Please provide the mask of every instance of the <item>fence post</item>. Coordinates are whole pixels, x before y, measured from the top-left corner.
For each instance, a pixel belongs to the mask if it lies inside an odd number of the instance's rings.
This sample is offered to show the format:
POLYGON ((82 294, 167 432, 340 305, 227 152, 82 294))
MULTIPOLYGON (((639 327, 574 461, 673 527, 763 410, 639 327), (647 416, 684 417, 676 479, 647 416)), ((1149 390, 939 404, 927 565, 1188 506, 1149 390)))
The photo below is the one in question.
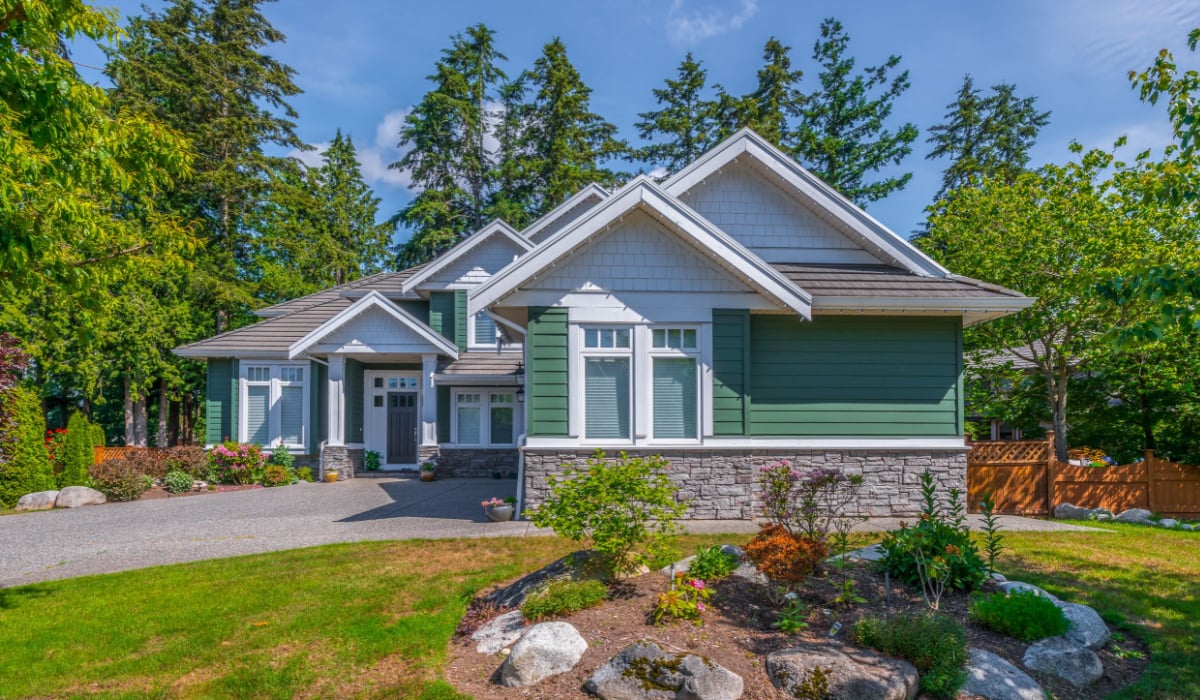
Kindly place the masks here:
POLYGON ((1145 449, 1144 454, 1146 479, 1147 497, 1147 509, 1153 512, 1157 512, 1155 507, 1154 498, 1154 478, 1153 474, 1156 457, 1154 449, 1145 449))
POLYGON ((1056 463, 1055 436, 1055 431, 1051 430, 1046 430, 1046 446, 1045 483, 1046 510, 1048 517, 1053 517, 1054 499, 1054 467, 1056 463))

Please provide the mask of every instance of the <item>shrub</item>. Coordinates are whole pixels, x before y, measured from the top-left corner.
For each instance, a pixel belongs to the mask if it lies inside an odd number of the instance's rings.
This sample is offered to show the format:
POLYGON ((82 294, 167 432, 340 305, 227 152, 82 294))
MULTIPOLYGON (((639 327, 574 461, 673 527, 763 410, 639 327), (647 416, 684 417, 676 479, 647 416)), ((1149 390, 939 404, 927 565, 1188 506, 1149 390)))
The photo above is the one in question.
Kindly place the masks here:
POLYGON ((94 462, 94 452, 92 442, 91 425, 83 414, 77 411, 69 419, 66 435, 61 444, 56 459, 59 470, 58 482, 60 487, 75 485, 87 485, 89 481, 88 470, 94 462))
POLYGON ((89 425, 89 433, 91 441, 93 447, 104 447, 107 443, 106 433, 103 426, 97 423, 93 423, 89 425))
POLYGON ((526 619, 533 621, 567 614, 592 607, 604 601, 607 595, 607 589, 603 583, 594 579, 577 581, 561 579, 553 581, 547 586, 529 596, 521 606, 521 612, 526 619))
POLYGON ((792 534, 780 525, 768 524, 762 527, 757 535, 744 548, 745 554, 767 578, 790 589, 803 582, 815 569, 822 559, 828 555, 828 547, 824 542, 801 535, 792 534))
POLYGON ((12 507, 20 497, 28 493, 54 489, 56 485, 44 439, 45 426, 40 399, 32 389, 16 386, 0 392, 0 506, 12 507))
POLYGON ((772 627, 786 634, 796 634, 801 630, 808 627, 807 619, 808 612, 802 600, 793 594, 788 594, 791 596, 781 607, 777 614, 777 618, 772 627))
POLYGON ((987 577, 988 568, 971 537, 963 509, 961 492, 953 489, 948 492, 947 504, 939 502, 932 476, 927 471, 921 475, 921 488, 924 501, 920 518, 914 526, 902 525, 900 530, 883 535, 880 545, 883 555, 879 566, 895 578, 914 586, 922 585, 922 561, 934 564, 935 568, 945 567, 945 587, 952 590, 970 590, 979 586, 987 577))
POLYGON ((761 468, 760 478, 763 494, 763 516, 770 522, 780 526, 795 534, 802 534, 812 539, 828 540, 839 519, 846 519, 844 514, 848 505, 855 500, 864 482, 861 476, 846 476, 841 471, 829 469, 814 469, 804 472, 794 468, 788 459, 761 468))
POLYGON ((312 483, 314 479, 312 468, 306 466, 305 467, 301 467, 296 470, 296 475, 298 480, 312 483))
POLYGON ((364 468, 368 471, 375 471, 380 469, 382 461, 382 456, 380 452, 371 450, 369 450, 364 453, 364 468))
POLYGON ((1062 634, 1067 631, 1069 624, 1062 611, 1051 600, 1031 591, 1008 594, 997 594, 973 598, 970 608, 970 616, 972 620, 997 632, 1028 642, 1062 634))
POLYGON ((185 493, 191 490, 193 486, 193 477, 184 471, 176 470, 171 470, 163 478, 163 488, 169 492, 175 494, 185 493))
POLYGON ((258 445, 227 442, 213 448, 211 452, 212 467, 216 480, 223 483, 246 484, 256 483, 262 479, 263 455, 258 445))
POLYGON ((111 501, 128 501, 137 500, 153 483, 152 478, 143 473, 138 465, 127 459, 113 459, 91 466, 91 476, 95 487, 103 493, 111 501))
POLYGON ((686 509, 686 504, 676 501, 676 488, 666 474, 667 462, 662 456, 630 457, 623 451, 617 460, 607 460, 603 451, 597 450, 582 469, 566 465, 561 476, 551 474, 547 479, 550 493, 544 502, 528 515, 537 527, 549 527, 558 535, 576 541, 585 541, 602 556, 607 573, 614 575, 629 571, 655 555, 679 529, 677 522, 686 509))
POLYGON ((887 655, 905 659, 914 665, 919 673, 919 690, 936 698, 954 698, 966 680, 965 666, 968 659, 966 631, 962 624, 950 617, 939 613, 928 612, 923 614, 884 617, 874 616, 864 618, 855 626, 854 637, 858 643, 887 655))
POLYGON ((276 465, 290 470, 294 464, 295 458, 287 449, 279 448, 271 453, 266 463, 272 465, 276 465))
POLYGON ((202 446, 178 446, 167 449, 163 454, 163 469, 167 471, 178 470, 189 474, 193 479, 202 480, 208 480, 210 469, 208 452, 202 446))
POLYGON ((711 597, 712 591, 702 579, 687 576, 682 572, 678 572, 673 577, 666 592, 659 595, 652 617, 655 623, 660 623, 664 617, 693 620, 699 626, 701 616, 706 610, 706 601, 711 597))
POLYGON ((737 568, 739 561, 738 557, 722 550, 721 546, 699 547, 688 569, 688 575, 705 581, 716 581, 727 577, 737 568))
POLYGON ((263 472, 262 485, 269 487, 288 485, 292 483, 292 476, 288 468, 275 464, 268 464, 263 472))

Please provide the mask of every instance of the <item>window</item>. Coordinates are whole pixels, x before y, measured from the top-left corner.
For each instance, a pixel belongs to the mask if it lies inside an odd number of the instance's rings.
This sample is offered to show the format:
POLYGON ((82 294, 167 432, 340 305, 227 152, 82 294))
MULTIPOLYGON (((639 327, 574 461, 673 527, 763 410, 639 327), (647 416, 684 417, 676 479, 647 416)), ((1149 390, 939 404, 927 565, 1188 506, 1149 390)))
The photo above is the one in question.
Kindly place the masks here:
POLYGON ((475 346, 486 346, 493 347, 497 345, 497 330, 495 322, 489 315, 484 312, 479 312, 473 318, 473 328, 471 336, 471 344, 475 346))
POLYGON ((654 328, 652 332, 652 347, 658 349, 664 348, 693 350, 697 349, 697 331, 693 328, 654 328))
POLYGON ((243 441, 270 447, 304 448, 306 443, 309 406, 309 395, 306 382, 307 367, 298 365, 257 365, 244 367, 242 378, 243 392, 242 426, 240 431, 243 441))
POLYGON ((476 390, 466 390, 455 393, 454 414, 454 440, 457 445, 506 446, 515 444, 515 407, 514 394, 510 392, 487 392, 476 390))
POLYGON ((695 358, 654 357, 653 361, 653 383, 652 392, 653 414, 653 438, 658 439, 697 439, 697 364, 695 358))
POLYGON ((601 328, 590 328, 584 330, 585 348, 592 349, 630 349, 630 329, 626 328, 607 329, 601 328))
POLYGON ((632 377, 631 328, 584 328, 583 368, 584 390, 584 438, 589 439, 609 439, 628 440, 632 438, 631 427, 631 381, 632 377))

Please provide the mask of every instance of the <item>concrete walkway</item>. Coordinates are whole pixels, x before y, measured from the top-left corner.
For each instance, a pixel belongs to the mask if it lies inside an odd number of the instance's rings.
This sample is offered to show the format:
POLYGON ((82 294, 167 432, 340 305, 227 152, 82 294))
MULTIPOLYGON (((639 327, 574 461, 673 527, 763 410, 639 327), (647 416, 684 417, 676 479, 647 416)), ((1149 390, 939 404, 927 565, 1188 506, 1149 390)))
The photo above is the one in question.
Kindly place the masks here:
MULTIPOLYGON (((546 534, 526 522, 491 523, 483 515, 479 501, 515 494, 516 481, 481 479, 447 479, 425 484, 414 478, 360 478, 333 484, 313 484, 10 515, 0 517, 0 587, 167 564, 343 542, 404 539, 515 536, 546 534)), ((755 524, 743 521, 688 521, 687 530, 699 533, 754 532, 755 524)), ((1006 516, 1004 525, 1007 530, 1084 530, 1088 528, 1006 516)), ((862 529, 883 530, 894 528, 899 519, 880 519, 864 525, 862 529)))

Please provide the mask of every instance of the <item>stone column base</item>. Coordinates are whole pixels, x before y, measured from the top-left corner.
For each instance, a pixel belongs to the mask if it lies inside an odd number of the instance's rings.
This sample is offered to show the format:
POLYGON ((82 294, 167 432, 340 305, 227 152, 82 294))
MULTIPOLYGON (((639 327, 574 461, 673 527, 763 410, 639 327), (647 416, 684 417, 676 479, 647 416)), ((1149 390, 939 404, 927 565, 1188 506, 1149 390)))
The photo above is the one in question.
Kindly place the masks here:
POLYGON ((322 481, 327 468, 338 468, 338 481, 354 478, 355 470, 363 468, 364 454, 365 450, 361 448, 350 448, 343 446, 326 446, 321 455, 320 476, 322 481))

